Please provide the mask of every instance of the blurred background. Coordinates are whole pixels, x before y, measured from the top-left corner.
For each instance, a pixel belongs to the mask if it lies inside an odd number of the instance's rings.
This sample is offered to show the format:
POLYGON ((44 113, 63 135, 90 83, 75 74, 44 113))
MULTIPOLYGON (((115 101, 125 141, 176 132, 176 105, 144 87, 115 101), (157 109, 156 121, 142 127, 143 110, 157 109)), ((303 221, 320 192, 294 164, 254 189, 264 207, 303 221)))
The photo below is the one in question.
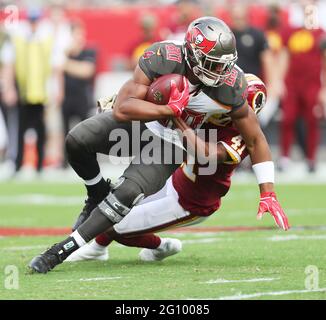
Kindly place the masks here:
MULTIPOLYGON (((268 91, 268 102, 260 117, 262 127, 272 148, 274 160, 277 166, 279 180, 294 182, 307 180, 326 182, 326 79, 325 75, 326 57, 326 0, 281 1, 189 0, 154 0, 146 1, 99 0, 41 1, 0 1, 0 60, 1 66, 0 107, 0 180, 22 180, 39 179, 61 181, 78 179, 65 160, 63 144, 65 135, 73 125, 96 113, 96 99, 115 93, 129 77, 144 49, 154 42, 167 39, 182 40, 188 24, 194 19, 203 15, 212 15, 222 19, 229 24, 236 36, 239 57, 238 64, 245 72, 254 73, 265 81, 268 91)), ((250 171, 250 163, 245 163, 235 176, 238 181, 254 179, 250 171)), ((112 176, 112 165, 104 158, 103 167, 112 176)), ((124 167, 114 168, 114 173, 117 177, 124 167)))

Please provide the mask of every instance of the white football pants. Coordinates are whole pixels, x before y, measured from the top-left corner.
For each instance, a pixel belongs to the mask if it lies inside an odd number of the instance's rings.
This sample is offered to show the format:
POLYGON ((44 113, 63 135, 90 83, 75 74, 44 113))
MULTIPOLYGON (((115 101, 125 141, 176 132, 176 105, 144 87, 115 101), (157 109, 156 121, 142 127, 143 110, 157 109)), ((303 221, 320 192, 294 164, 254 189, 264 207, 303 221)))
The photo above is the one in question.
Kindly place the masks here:
POLYGON ((172 177, 170 177, 163 188, 156 193, 146 198, 138 205, 132 208, 128 215, 117 224, 114 225, 114 228, 117 233, 127 236, 134 236, 138 234, 152 233, 175 227, 182 227, 199 223, 205 220, 207 217, 196 216, 185 210, 178 202, 178 193, 174 188, 172 182, 172 177))

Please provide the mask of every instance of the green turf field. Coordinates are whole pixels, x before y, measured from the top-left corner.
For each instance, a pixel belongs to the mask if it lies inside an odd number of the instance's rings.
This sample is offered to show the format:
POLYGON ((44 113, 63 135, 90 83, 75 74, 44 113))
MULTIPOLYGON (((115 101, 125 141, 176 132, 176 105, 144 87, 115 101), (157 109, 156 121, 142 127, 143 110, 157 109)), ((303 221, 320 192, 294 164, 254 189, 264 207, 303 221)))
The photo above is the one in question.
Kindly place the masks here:
MULTIPOLYGON (((279 185, 277 189, 278 196, 286 212, 293 227, 289 232, 284 232, 275 228, 263 231, 206 232, 205 227, 212 226, 275 226, 272 218, 267 214, 263 221, 256 221, 255 216, 258 203, 258 193, 256 185, 234 185, 229 194, 224 200, 221 210, 202 225, 202 232, 192 233, 165 233, 164 236, 177 237, 184 242, 183 252, 159 263, 145 263, 138 260, 138 249, 123 247, 114 242, 110 250, 110 260, 106 262, 92 262, 64 263, 46 275, 26 275, 26 266, 33 257, 63 237, 0 237, 0 299, 7 299, 258 299, 326 299, 326 252, 325 248, 326 234, 326 185, 279 185), (10 281, 12 267, 7 266, 15 266, 18 271, 18 282, 10 281), (18 289, 9 289, 18 284, 18 289)), ((66 227, 71 225, 81 206, 83 191, 82 186, 76 184, 18 183, 0 184, 0 227, 66 227)))

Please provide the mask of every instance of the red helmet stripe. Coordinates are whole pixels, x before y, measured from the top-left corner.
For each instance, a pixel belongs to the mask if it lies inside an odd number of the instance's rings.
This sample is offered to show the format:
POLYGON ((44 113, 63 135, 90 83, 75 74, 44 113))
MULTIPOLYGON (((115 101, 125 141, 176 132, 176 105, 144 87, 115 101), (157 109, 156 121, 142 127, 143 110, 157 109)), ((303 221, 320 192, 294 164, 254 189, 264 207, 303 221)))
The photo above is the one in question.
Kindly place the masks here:
POLYGON ((208 40, 198 28, 194 27, 189 31, 187 32, 186 39, 188 41, 203 52, 203 53, 207 54, 215 47, 216 43, 216 41, 214 41, 208 40))

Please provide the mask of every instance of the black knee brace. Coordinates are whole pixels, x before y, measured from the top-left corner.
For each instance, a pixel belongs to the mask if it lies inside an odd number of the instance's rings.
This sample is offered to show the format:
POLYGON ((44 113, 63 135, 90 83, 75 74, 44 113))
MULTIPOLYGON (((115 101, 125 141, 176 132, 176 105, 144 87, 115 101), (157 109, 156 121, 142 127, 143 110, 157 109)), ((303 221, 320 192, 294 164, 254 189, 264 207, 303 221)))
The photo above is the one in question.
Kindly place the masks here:
POLYGON ((135 205, 142 199, 143 199, 144 195, 140 187, 136 183, 129 179, 122 178, 117 184, 114 189, 98 206, 102 213, 110 220, 115 224, 119 222, 130 212, 131 208, 135 205))

